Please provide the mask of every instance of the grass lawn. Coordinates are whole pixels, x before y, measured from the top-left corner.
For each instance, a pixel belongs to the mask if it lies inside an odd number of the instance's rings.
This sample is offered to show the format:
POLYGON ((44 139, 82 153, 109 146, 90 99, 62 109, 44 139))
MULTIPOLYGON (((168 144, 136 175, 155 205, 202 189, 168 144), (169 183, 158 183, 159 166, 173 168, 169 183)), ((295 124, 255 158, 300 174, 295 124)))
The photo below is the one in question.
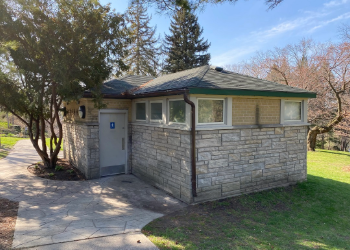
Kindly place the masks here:
POLYGON ((12 148, 19 140, 25 139, 25 138, 7 137, 1 137, 1 148, 5 149, 6 150, 1 150, 0 148, 0 159, 6 157, 9 152, 8 150, 12 148))
POLYGON ((308 181, 294 186, 267 191, 191 206, 167 216, 157 219, 146 226, 143 231, 149 239, 161 249, 309 249, 350 249, 350 154, 343 152, 320 150, 308 153, 308 181))
MULTIPOLYGON (((50 145, 50 138, 46 138, 46 144, 48 148, 49 151, 50 145)), ((60 152, 61 151, 63 150, 63 142, 62 140, 60 152)), ((53 141, 53 147, 55 150, 55 146, 53 141)))
POLYGON ((0 122, 0 129, 8 129, 8 125, 7 122, 1 121, 0 122))

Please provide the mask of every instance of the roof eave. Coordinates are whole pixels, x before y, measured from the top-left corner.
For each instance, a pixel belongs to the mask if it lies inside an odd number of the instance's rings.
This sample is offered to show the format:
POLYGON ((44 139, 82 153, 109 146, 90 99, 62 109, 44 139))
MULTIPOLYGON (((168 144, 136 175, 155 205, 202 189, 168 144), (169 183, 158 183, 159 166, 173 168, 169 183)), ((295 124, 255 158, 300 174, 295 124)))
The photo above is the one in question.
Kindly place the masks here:
POLYGON ((209 95, 207 94, 214 95, 226 95, 247 96, 255 96, 276 97, 287 97, 308 98, 316 98, 317 94, 313 92, 294 92, 272 91, 263 91, 255 90, 233 89, 225 89, 203 88, 189 88, 189 94, 204 94, 209 95))

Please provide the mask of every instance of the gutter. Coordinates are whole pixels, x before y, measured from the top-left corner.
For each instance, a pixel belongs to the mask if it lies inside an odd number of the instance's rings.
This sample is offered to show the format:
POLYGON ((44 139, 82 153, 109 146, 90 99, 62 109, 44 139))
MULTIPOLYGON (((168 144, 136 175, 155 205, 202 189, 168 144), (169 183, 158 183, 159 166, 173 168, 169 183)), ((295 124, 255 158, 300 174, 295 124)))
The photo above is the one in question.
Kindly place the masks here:
MULTIPOLYGON (((180 89, 175 89, 177 90, 160 91, 134 95, 129 93, 117 94, 102 94, 102 97, 108 99, 134 99, 138 98, 157 97, 162 96, 179 95, 183 94, 185 90, 184 89, 178 90, 180 89)), ((86 92, 83 94, 83 98, 93 98, 93 96, 91 92, 86 92)))
POLYGON ((191 177, 192 189, 192 193, 193 197, 197 197, 196 186, 197 186, 196 181, 196 145, 195 141, 196 137, 195 116, 195 104, 191 101, 188 98, 186 91, 184 93, 184 101, 191 106, 191 167, 192 171, 191 177))

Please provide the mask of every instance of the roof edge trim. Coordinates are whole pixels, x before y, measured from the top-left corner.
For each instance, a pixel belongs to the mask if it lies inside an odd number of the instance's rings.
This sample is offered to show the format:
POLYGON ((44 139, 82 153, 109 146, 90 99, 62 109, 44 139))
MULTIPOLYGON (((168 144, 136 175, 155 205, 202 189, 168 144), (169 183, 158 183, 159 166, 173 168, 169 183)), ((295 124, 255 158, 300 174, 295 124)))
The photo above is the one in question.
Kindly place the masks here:
POLYGON ((269 91, 248 90, 236 89, 223 89, 203 88, 189 88, 189 93, 191 94, 224 95, 248 96, 258 96, 279 97, 289 97, 310 98, 316 98, 317 94, 313 92, 304 92, 299 93, 293 92, 269 91))

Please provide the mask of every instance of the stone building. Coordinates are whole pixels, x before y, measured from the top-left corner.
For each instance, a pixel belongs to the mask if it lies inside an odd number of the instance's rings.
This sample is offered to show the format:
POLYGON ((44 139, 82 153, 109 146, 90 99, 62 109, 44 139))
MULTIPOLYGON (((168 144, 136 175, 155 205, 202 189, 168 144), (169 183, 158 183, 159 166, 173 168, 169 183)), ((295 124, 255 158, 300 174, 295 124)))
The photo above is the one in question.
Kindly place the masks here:
POLYGON ((218 67, 205 66, 155 78, 144 76, 127 76, 104 83, 102 90, 106 109, 96 109, 88 91, 79 102, 64 103, 67 111, 64 126, 64 155, 90 179, 115 174, 130 173, 168 192, 187 203, 192 203, 221 198, 283 186, 306 180, 307 172, 306 158, 307 114, 307 99, 316 97, 315 93, 292 87, 226 71, 218 67))

